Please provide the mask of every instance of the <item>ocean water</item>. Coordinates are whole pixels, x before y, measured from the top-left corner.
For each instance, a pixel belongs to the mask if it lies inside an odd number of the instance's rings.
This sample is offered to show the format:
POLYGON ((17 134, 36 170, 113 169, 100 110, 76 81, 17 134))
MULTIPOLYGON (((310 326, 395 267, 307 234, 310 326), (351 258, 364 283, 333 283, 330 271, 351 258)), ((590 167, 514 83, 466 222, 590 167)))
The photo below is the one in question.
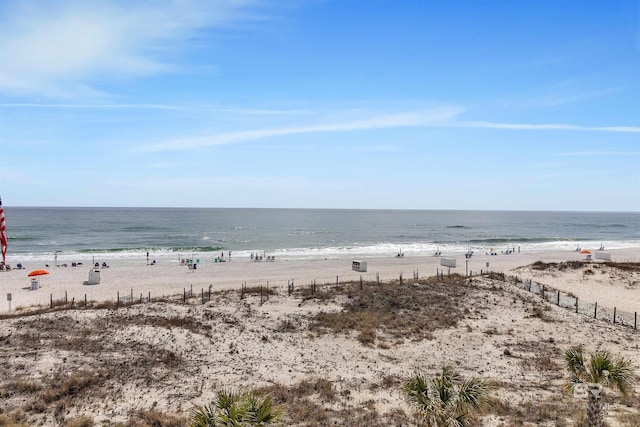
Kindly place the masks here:
POLYGON ((214 256, 232 251, 233 256, 247 256, 254 251, 286 258, 367 257, 392 256, 401 251, 407 256, 432 255, 437 249, 445 254, 465 252, 469 249, 483 253, 492 248, 497 251, 520 247, 524 251, 573 250, 578 246, 597 250, 603 244, 607 249, 640 248, 640 213, 485 211, 270 209, 116 208, 46 208, 5 206, 7 233, 9 238, 8 261, 13 264, 33 260, 72 260, 89 259, 99 253, 100 259, 141 258, 149 251, 152 258, 187 256, 199 257, 214 256))

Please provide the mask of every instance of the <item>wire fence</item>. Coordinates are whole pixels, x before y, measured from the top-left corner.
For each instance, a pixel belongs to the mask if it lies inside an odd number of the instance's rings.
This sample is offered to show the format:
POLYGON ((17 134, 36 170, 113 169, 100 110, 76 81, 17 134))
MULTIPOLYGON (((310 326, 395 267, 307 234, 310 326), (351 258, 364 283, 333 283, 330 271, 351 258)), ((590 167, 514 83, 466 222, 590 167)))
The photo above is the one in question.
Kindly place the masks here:
POLYGON ((638 323, 638 313, 619 310, 615 307, 604 307, 596 302, 592 303, 580 300, 576 295, 562 291, 545 284, 533 281, 532 279, 522 279, 518 276, 502 275, 505 281, 538 296, 546 301, 580 314, 609 322, 613 324, 632 328, 637 331, 638 323))
MULTIPOLYGON (((338 276, 315 279, 301 283, 293 279, 279 280, 255 280, 242 282, 239 289, 240 299, 244 299, 249 295, 259 295, 261 305, 268 301, 270 296, 277 294, 298 297, 314 296, 331 288, 355 283, 360 290, 365 285, 388 283, 420 283, 428 280, 445 281, 452 275, 443 269, 437 269, 435 277, 420 277, 418 270, 414 270, 411 275, 406 276, 400 273, 397 279, 386 277, 383 281, 378 273, 363 276, 361 273, 357 279, 342 279, 338 276)), ((615 325, 631 328, 638 331, 638 312, 633 313, 593 303, 582 301, 575 295, 529 279, 522 279, 518 276, 501 273, 480 272, 470 272, 469 277, 485 276, 512 284, 539 297, 545 301, 589 317, 609 322, 615 325)), ((57 298, 50 294, 50 308, 59 307, 84 308, 106 306, 120 306, 161 301, 180 301, 184 304, 204 304, 211 301, 212 284, 207 289, 201 288, 199 292, 192 287, 183 289, 182 295, 152 297, 151 293, 135 295, 133 289, 123 295, 117 290, 115 304, 111 301, 99 303, 87 300, 86 293, 83 301, 68 300, 67 292, 57 298)), ((239 291, 236 287, 227 290, 239 291)))

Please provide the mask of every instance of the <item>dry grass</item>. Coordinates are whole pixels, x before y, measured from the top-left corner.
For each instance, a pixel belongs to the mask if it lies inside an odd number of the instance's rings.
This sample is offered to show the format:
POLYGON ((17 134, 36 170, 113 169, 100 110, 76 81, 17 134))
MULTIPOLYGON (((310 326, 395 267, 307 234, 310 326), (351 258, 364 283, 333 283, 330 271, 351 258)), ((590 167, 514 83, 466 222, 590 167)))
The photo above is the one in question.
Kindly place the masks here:
POLYGON ((269 287, 265 286, 253 286, 245 288, 244 291, 245 295, 276 295, 278 292, 276 288, 274 287, 269 287))
POLYGON ((82 417, 67 420, 64 424, 64 427, 94 427, 95 424, 93 418, 92 418, 88 416, 80 416, 82 417))
MULTIPOLYGON (((265 346, 285 341, 331 338, 332 333, 351 337, 354 346, 379 358, 389 347, 421 345, 439 330, 455 328, 454 335, 474 335, 494 344, 493 350, 507 359, 517 375, 527 379, 511 378, 495 388, 512 395, 520 393, 524 383, 528 391, 544 392, 545 399, 517 404, 495 398, 484 414, 501 417, 506 425, 540 425, 579 426, 583 410, 560 391, 563 373, 558 345, 552 338, 534 339, 517 334, 518 325, 505 324, 482 323, 490 312, 512 306, 520 307, 521 319, 534 326, 553 320, 549 306, 522 292, 514 292, 499 282, 484 284, 470 283, 455 275, 442 283, 433 278, 420 283, 362 283, 318 286, 313 296, 308 288, 297 290, 297 301, 321 308, 326 301, 343 305, 340 311, 297 313, 270 317, 268 305, 260 310, 251 307, 251 300, 240 302, 236 291, 214 294, 216 304, 184 305, 180 297, 142 306, 135 305, 102 307, 91 316, 68 310, 28 312, 11 320, 15 326, 13 333, 0 336, 0 426, 19 427, 35 425, 78 427, 97 425, 86 408, 97 401, 101 410, 126 400, 125 387, 135 389, 137 393, 167 393, 159 398, 172 403, 161 411, 154 407, 132 406, 139 409, 121 413, 120 422, 102 421, 100 427, 186 427, 185 410, 203 394, 196 384, 217 378, 203 378, 198 365, 209 363, 207 351, 229 353, 229 360, 249 366, 255 361, 242 358, 242 342, 216 347, 216 337, 229 332, 261 340, 265 346), (205 347, 203 355, 191 360, 173 347, 177 336, 205 347), (39 360, 43 354, 57 358, 54 371, 35 374, 29 367, 30 362, 39 360), (141 342, 134 333, 138 329, 150 332, 154 339, 141 342), (193 384, 190 390, 172 391, 185 383, 193 384)), ((396 396, 403 379, 396 373, 382 372, 376 378, 363 380, 310 376, 291 385, 273 384, 255 391, 272 394, 274 403, 285 407, 285 426, 365 425, 371 427, 414 425, 413 417, 400 407, 382 413, 379 400, 396 396)), ((624 425, 637 425, 637 395, 617 400, 630 410, 617 418, 624 425)), ((291 302, 285 291, 272 303, 291 302)), ((247 370, 247 381, 251 382, 255 371, 247 370)), ((496 274, 494 280, 505 278, 496 274)))
MULTIPOLYGON (((285 407, 285 414, 284 425, 293 425, 309 427, 314 427, 336 425, 344 425, 345 420, 348 419, 348 425, 373 427, 408 426, 410 418, 402 410, 398 409, 386 414, 379 414, 375 407, 375 402, 369 401, 363 403, 349 402, 350 394, 347 388, 339 393, 332 382, 322 378, 310 378, 288 387, 280 384, 276 384, 256 390, 257 393, 271 395, 275 403, 285 407)), ((391 382, 395 385, 395 381, 391 382)))
POLYGON ((640 272, 640 263, 628 262, 605 262, 604 265, 608 267, 614 268, 622 271, 629 272, 640 272))
POLYGON ((528 401, 515 405, 509 403, 498 399, 491 398, 488 406, 485 410, 484 415, 492 414, 497 416, 504 420, 506 425, 512 426, 537 425, 548 425, 560 427, 569 426, 576 426, 572 420, 579 420, 583 416, 584 410, 580 407, 557 400, 533 401, 528 401))
POLYGON ((20 410, 11 412, 10 414, 0 414, 0 427, 29 427, 32 425, 27 422, 28 418, 26 414, 20 410))
POLYGON ((126 423, 110 424, 104 427, 186 427, 188 424, 186 418, 177 416, 153 409, 149 410, 140 410, 132 412, 127 422, 126 423))
POLYGON ((476 291, 474 287, 458 282, 448 284, 439 283, 427 284, 369 284, 359 291, 354 284, 333 291, 332 298, 340 291, 351 296, 341 312, 321 312, 312 319, 310 329, 319 333, 330 331, 335 333, 356 332, 357 340, 366 345, 373 345, 380 334, 392 338, 396 342, 405 339, 419 340, 432 338, 432 332, 439 329, 456 327, 459 321, 464 319, 466 313, 464 307, 476 291))
MULTIPOLYGON (((624 272, 640 272, 640 263, 630 262, 606 262, 602 263, 587 261, 567 261, 558 263, 554 262, 548 263, 538 261, 530 265, 531 270, 544 271, 560 271, 568 269, 572 269, 575 270, 585 268, 599 268, 600 266, 604 266, 614 270, 618 270, 624 272)), ((591 273, 586 274, 591 274, 595 273, 591 269, 591 273)))

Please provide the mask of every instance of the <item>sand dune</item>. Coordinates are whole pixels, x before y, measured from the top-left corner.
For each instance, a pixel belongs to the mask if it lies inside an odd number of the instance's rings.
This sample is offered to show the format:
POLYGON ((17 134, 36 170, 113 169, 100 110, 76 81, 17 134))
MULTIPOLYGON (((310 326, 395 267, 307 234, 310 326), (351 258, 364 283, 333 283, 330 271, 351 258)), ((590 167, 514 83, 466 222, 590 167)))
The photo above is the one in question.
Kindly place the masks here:
MULTIPOLYGON (((153 266, 114 260, 102 271, 100 285, 86 286, 88 267, 53 267, 37 291, 26 290, 26 271, 1 273, 2 287, 13 294, 13 308, 49 303, 49 294, 59 295, 66 290, 69 299, 115 300, 116 292, 157 296, 181 293, 192 285, 196 296, 183 304, 180 298, 113 309, 67 310, 1 320, 2 357, 0 406, 6 417, 23 416, 25 424, 60 425, 85 416, 99 426, 117 422, 135 425, 132 420, 152 416, 183 419, 193 405, 207 403, 221 388, 262 389, 287 408, 287 425, 413 425, 411 411, 398 391, 401 383, 416 367, 433 373, 443 364, 453 364, 463 375, 478 375, 493 382, 493 404, 480 418, 481 425, 571 425, 582 414, 585 402, 568 395, 563 388, 562 349, 572 345, 584 345, 588 351, 603 347, 640 365, 640 332, 557 307, 507 282, 477 277, 464 284, 437 284, 425 278, 440 268, 438 258, 370 259, 364 281, 399 279, 401 271, 406 283, 357 286, 361 274, 350 270, 350 260, 279 260, 259 263, 238 259, 224 264, 203 261, 195 271, 166 259, 153 266), (241 300, 238 291, 245 280, 249 288, 268 282, 271 289, 267 302, 252 290, 241 300), (349 303, 358 300, 372 309, 359 317, 350 317, 349 303), (308 294, 312 280, 330 283, 314 296, 308 294), (212 300, 202 303, 198 292, 213 287, 212 300), (287 280, 295 279, 297 293, 287 295, 287 280), (355 279, 355 286, 333 286, 337 275, 339 283, 355 279), (417 269, 422 285, 410 284, 417 269), (378 307, 364 298, 374 292, 372 301, 383 301, 378 307)), ((483 267, 544 281, 550 286, 638 312, 638 273, 591 267, 539 271, 527 266, 536 261, 558 262, 582 259, 572 252, 473 257, 468 268, 475 270, 483 267), (596 273, 584 274, 586 268, 596 273)), ((625 399, 609 393, 608 422, 612 425, 638 425, 640 396, 638 389, 625 399)), ((618 251, 613 260, 638 261, 634 252, 618 251)), ((465 273, 464 257, 454 271, 465 273)))

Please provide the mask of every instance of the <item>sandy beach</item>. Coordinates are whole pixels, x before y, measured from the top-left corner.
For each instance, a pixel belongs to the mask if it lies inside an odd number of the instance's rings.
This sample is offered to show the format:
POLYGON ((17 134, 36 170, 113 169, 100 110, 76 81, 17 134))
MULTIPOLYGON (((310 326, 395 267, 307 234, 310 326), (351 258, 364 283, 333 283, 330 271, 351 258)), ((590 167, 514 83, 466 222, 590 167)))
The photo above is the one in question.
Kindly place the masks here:
MULTIPOLYGON (((417 368, 434 374, 442 364, 451 364, 464 375, 477 375, 492 381, 492 405, 478 419, 481 426, 533 425, 577 425, 586 403, 565 393, 562 349, 582 344, 588 352, 604 347, 640 366, 640 334, 631 328, 591 318, 548 303, 514 285, 479 276, 464 284, 394 285, 407 301, 420 306, 404 321, 402 308, 386 319, 384 313, 374 311, 364 325, 337 329, 350 301, 361 298, 357 286, 345 293, 327 291, 313 298, 303 292, 315 280, 318 284, 364 280, 368 282, 412 279, 415 271, 423 281, 443 270, 437 257, 406 256, 367 259, 368 272, 351 271, 351 259, 335 259, 255 261, 241 258, 222 263, 203 258, 194 271, 176 260, 161 259, 154 265, 146 265, 146 260, 108 260, 109 268, 100 268, 101 284, 84 286, 92 260, 79 260, 81 267, 49 267, 50 274, 41 277, 39 290, 29 290, 28 272, 46 265, 26 265, 26 269, 0 273, 1 288, 12 295, 12 313, 37 304, 46 305, 67 293, 68 300, 116 301, 116 294, 157 298, 181 294, 192 287, 196 297, 183 304, 179 297, 169 301, 133 305, 114 310, 67 310, 1 320, 0 339, 3 344, 2 396, 0 416, 19 425, 184 425, 190 407, 208 403, 219 389, 249 389, 271 394, 287 411, 288 426, 417 425, 399 391, 401 381, 417 368), (245 281, 249 288, 268 284, 272 291, 266 303, 253 291, 240 301, 238 292, 245 281), (212 299, 202 304, 197 296, 212 287, 212 299), (320 323, 318 313, 336 317, 329 323, 320 323), (299 292, 291 296, 286 291, 291 279, 299 292), (154 417, 165 421, 154 424, 135 424, 154 417), (60 385, 72 381, 75 388, 60 385)), ((601 271, 602 264, 596 262, 576 270, 532 269, 530 264, 583 261, 586 256, 571 252, 547 252, 492 256, 476 253, 468 263, 468 271, 491 270, 538 281, 578 296, 581 301, 597 302, 629 312, 640 311, 640 272, 601 271)), ((640 392, 638 384, 626 398, 609 393, 607 421, 611 426, 640 426, 640 392)), ((640 254, 630 250, 610 251, 614 262, 639 262, 640 254)), ((465 274, 465 257, 458 255, 455 273, 465 274)))
MULTIPOLYGON (((13 269, 8 272, 0 272, 0 283, 3 293, 12 293, 12 309, 40 304, 49 304, 51 298, 58 300, 66 296, 68 300, 82 301, 86 298, 95 301, 116 301, 117 296, 156 297, 181 294, 185 288, 194 292, 239 289, 244 282, 249 286, 267 286, 285 288, 291 280, 298 286, 306 286, 312 282, 329 283, 359 280, 361 276, 366 281, 398 279, 402 274, 404 278, 412 278, 415 272, 421 277, 435 276, 437 270, 449 273, 449 268, 441 266, 441 257, 404 255, 403 257, 367 258, 367 272, 360 273, 352 270, 352 259, 295 259, 279 258, 274 261, 253 261, 248 257, 234 257, 229 261, 217 263, 213 255, 192 260, 199 261, 196 269, 189 269, 188 265, 181 264, 179 256, 156 259, 155 265, 147 265, 145 257, 139 260, 125 259, 99 260, 99 266, 105 261, 109 268, 100 267, 100 285, 86 285, 94 258, 73 260, 81 265, 73 267, 71 261, 58 261, 59 268, 52 263, 25 263, 22 270, 13 269), (26 274, 35 269, 46 269, 50 274, 39 277, 39 290, 30 290, 31 282, 26 274)), ((542 282, 561 290, 575 294, 582 299, 630 312, 640 311, 640 291, 630 286, 610 286, 604 276, 586 281, 584 275, 576 273, 575 277, 558 280, 550 273, 537 273, 526 269, 515 270, 538 261, 550 263, 585 260, 585 256, 572 251, 541 252, 489 255, 475 253, 468 262, 462 254, 441 256, 456 259, 456 268, 450 269, 451 273, 465 274, 483 271, 510 272, 542 282)), ((640 253, 633 249, 608 251, 615 262, 640 262, 640 253)), ((5 298, 0 307, 0 313, 8 312, 9 306, 5 298)))

